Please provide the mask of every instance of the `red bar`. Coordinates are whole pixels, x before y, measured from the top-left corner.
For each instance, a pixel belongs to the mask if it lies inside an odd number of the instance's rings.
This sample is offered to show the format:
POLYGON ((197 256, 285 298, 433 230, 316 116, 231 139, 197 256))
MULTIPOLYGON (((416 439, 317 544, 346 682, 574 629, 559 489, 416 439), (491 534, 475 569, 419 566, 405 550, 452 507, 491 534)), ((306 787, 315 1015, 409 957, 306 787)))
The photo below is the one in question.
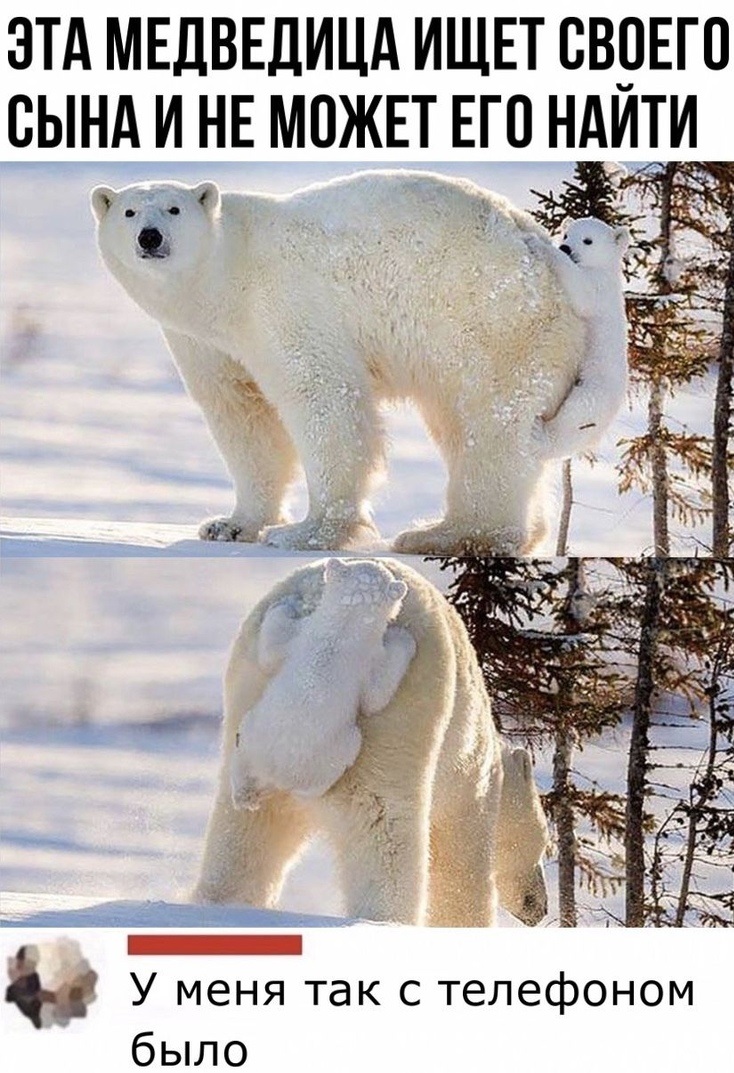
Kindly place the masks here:
POLYGON ((302 955, 302 934, 261 934, 239 935, 215 934, 169 934, 156 934, 128 935, 128 955, 302 955))

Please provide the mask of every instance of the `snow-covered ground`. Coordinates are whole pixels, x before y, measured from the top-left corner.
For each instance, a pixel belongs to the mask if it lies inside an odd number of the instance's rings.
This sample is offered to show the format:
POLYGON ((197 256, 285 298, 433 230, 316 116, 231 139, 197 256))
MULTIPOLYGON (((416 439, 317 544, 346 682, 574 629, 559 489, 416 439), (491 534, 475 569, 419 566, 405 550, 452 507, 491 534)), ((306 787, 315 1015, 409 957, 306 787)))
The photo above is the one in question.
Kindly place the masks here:
MULTIPOLYGON (((0 598, 0 667, 3 735, 0 786, 2 845, 1 888, 13 892, 3 899, 3 915, 10 920, 57 923, 105 924, 112 920, 153 926, 184 921, 182 903, 194 883, 217 770, 221 677, 236 625, 259 597, 297 565, 291 558, 198 558, 194 564, 180 558, 68 558, 5 560, 0 598)), ((343 911, 328 847, 319 842, 311 846, 288 880, 280 908, 295 914, 339 915, 343 911)), ((614 791, 623 789, 627 733, 625 725, 589 745, 577 759, 578 776, 614 791)), ((677 725, 656 731, 656 743, 667 746, 665 782, 680 786, 686 772, 676 766, 705 745, 706 725, 687 717, 682 703, 665 720, 677 725)), ((622 917, 620 894, 580 894, 582 924, 603 925, 622 917)), ((185 919, 199 924, 252 923, 250 916, 218 916, 207 909, 185 919)), ((550 787, 550 755, 537 757, 537 776, 542 789, 550 787)), ((555 865, 547 865, 552 903, 547 925, 557 921, 555 865)), ((414 563, 436 582, 445 583, 435 564, 414 563)))
MULTIPOLYGON (((95 899, 152 901, 185 899, 194 882, 217 771, 221 680, 229 646, 239 622, 264 593, 299 564, 293 558, 267 557, 249 560, 198 559, 194 569, 188 561, 130 558, 5 560, 0 598, 0 678, 3 682, 0 724, 3 729, 1 776, 2 890, 91 896, 95 899)), ((289 878, 282 907, 296 913, 340 914, 342 909, 328 850, 316 842, 289 878)), ((23 902, 5 894, 2 914, 24 918, 23 902)), ((139 908, 129 907, 131 919, 141 919, 139 908)))
MULTIPOLYGON (((210 177, 225 187, 286 192, 312 181, 355 170, 357 165, 262 165, 57 164, 49 165, 4 165, 2 171, 0 338, 3 346, 2 443, 4 512, 14 518, 49 519, 61 520, 167 523, 193 526, 207 515, 225 513, 232 499, 228 477, 198 410, 182 389, 156 324, 133 304, 101 265, 95 245, 87 192, 98 181, 119 185, 145 178, 175 177, 192 182, 210 177)), ((575 463, 576 502, 572 523, 572 552, 587 555, 639 554, 651 548, 650 500, 636 492, 620 497, 617 491, 618 440, 640 433, 645 424, 641 399, 622 412, 604 439, 594 467, 581 460, 575 463)), ((387 540, 417 518, 436 516, 443 504, 445 469, 415 412, 399 406, 386 414, 391 443, 389 479, 375 496, 376 521, 387 540)), ((552 164, 435 164, 432 169, 467 176, 506 195, 522 206, 533 207, 532 189, 557 188, 572 166, 552 164)), ((710 429, 714 386, 709 378, 676 398, 669 408, 672 422, 698 432, 710 429)), ((292 509, 297 518, 306 507, 303 483, 293 489, 292 509)), ((692 551, 697 542, 674 531, 675 551, 692 551)), ((704 526, 695 535, 705 542, 709 536, 704 526)))

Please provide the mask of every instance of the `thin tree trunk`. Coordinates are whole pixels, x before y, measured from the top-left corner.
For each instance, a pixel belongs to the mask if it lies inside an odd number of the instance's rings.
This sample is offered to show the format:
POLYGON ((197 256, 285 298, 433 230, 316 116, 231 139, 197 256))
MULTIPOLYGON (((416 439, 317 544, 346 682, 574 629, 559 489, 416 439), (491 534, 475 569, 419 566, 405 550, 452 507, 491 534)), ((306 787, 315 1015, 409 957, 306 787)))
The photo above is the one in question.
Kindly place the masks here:
POLYGON ((554 815, 558 848, 558 868, 559 922, 561 927, 577 927, 575 892, 575 826, 573 809, 569 800, 570 776, 575 738, 573 732, 563 719, 555 734, 555 745, 553 759, 553 791, 555 804, 554 815))
POLYGON ((734 369, 734 196, 731 197, 729 212, 729 235, 730 255, 724 294, 723 321, 714 416, 712 478, 713 522, 713 556, 721 559, 729 557, 731 542, 731 534, 728 453, 732 408, 732 381, 734 369))
POLYGON ((652 698, 655 686, 655 665, 659 636, 661 603, 666 577, 665 560, 656 558, 649 560, 641 620, 633 719, 628 758, 626 815, 625 819, 626 927, 643 927, 645 919, 644 810, 649 749, 649 730, 652 698))
POLYGON ((570 458, 563 461, 562 477, 563 499, 556 548, 556 556, 567 556, 570 519, 573 502, 572 462, 570 458))
POLYGON ((669 484, 666 453, 662 440, 662 426, 665 392, 665 387, 662 379, 655 379, 651 387, 648 408, 648 430, 651 440, 651 453, 653 496, 653 535, 655 556, 667 557, 670 553, 670 546, 668 522, 669 484))
MULTIPOLYGON (((574 695, 573 683, 564 686, 563 693, 559 697, 559 718, 556 726, 553 760, 553 789, 554 809, 553 816, 556 829, 558 857, 559 918, 561 927, 577 927, 577 915, 575 894, 576 862, 575 814, 571 800, 571 773, 576 735, 568 720, 568 712, 573 709, 574 695)), ((569 558, 568 563, 568 592, 564 617, 566 632, 570 634, 578 633, 585 627, 573 611, 578 608, 577 595, 588 592, 583 558, 569 558)))
MULTIPOLYGON (((666 452, 662 437, 662 426, 666 388, 664 379, 656 376, 652 381, 648 410, 648 431, 651 438, 651 461, 652 471, 654 555, 659 556, 670 556, 670 547, 668 525, 669 495, 669 480, 666 452)), ((670 161, 665 167, 660 193, 660 256, 658 274, 658 289, 661 294, 670 294, 673 288, 666 276, 665 265, 672 252, 673 229, 672 210, 673 187, 678 165, 670 161)))
POLYGON ((698 830, 698 822, 702 809, 711 797, 714 786, 714 772, 716 763, 718 735, 717 700, 722 651, 720 647, 712 669, 709 696, 709 736, 705 771, 697 787, 691 787, 689 821, 685 854, 674 927, 683 928, 688 903, 698 830))

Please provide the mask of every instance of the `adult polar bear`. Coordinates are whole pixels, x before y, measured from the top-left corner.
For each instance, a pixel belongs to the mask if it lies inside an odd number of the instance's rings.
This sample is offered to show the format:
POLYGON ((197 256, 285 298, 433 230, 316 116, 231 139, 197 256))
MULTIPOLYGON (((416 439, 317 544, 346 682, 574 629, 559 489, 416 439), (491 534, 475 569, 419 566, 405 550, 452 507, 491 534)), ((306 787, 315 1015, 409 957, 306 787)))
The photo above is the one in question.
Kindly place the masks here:
POLYGON ((305 617, 319 605, 324 583, 324 561, 301 567, 272 590, 247 617, 235 641, 225 679, 224 725, 219 786, 208 827, 201 872, 194 898, 201 901, 236 902, 272 908, 277 902, 286 871, 314 830, 325 832, 336 852, 346 913, 353 917, 440 926, 485 926, 493 923, 495 900, 528 924, 536 924, 547 910, 542 861, 548 836, 527 753, 501 744, 493 724, 489 700, 474 651, 461 619, 433 585, 401 561, 381 560, 408 588, 395 623, 413 636, 417 650, 391 702, 380 712, 358 720, 363 742, 356 761, 322 797, 308 800, 277 791, 265 797, 256 812, 234 808, 229 774, 241 717, 257 703, 271 677, 258 658, 259 631, 269 609, 284 602, 305 617))
POLYGON ((383 442, 377 404, 386 398, 410 398, 419 408, 448 468, 447 510, 443 521, 399 534, 393 548, 404 553, 529 553, 544 533, 537 495, 543 467, 530 434, 537 415, 553 415, 572 386, 583 352, 584 330, 548 260, 527 246, 522 236, 545 234, 528 215, 470 182, 419 172, 363 172, 283 196, 220 192, 213 182, 191 187, 169 182, 94 188, 91 198, 103 260, 134 300, 160 323, 188 390, 201 408, 234 480, 237 502, 232 516, 206 521, 199 532, 205 539, 263 541, 290 549, 334 549, 372 541, 375 535, 365 498, 380 466, 383 442), (283 524, 282 500, 300 458, 310 492, 308 517, 297 524, 283 524))

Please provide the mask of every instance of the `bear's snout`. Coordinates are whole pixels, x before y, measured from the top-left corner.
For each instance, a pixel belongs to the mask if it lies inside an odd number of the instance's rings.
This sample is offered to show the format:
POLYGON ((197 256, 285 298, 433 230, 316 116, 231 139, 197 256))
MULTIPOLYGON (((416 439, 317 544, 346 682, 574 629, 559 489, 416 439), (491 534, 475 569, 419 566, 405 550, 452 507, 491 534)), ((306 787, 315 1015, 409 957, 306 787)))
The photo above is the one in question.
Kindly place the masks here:
POLYGON ((154 254, 159 251, 163 243, 163 235, 156 227, 145 227, 139 232, 137 240, 139 246, 145 253, 154 254))
POLYGON ((561 252, 569 256, 570 256, 572 252, 571 247, 566 244, 562 244, 559 248, 561 252))

